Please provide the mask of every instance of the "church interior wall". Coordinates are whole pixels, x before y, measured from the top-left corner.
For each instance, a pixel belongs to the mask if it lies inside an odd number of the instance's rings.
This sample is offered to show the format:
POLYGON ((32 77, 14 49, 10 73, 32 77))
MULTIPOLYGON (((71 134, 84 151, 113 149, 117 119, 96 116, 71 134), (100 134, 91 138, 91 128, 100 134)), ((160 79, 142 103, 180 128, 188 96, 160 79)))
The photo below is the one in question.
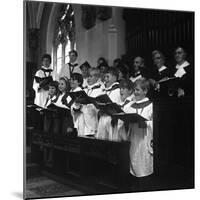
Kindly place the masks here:
MULTIPOLYGON (((111 66, 114 58, 121 57, 125 52, 125 33, 124 22, 122 18, 122 8, 113 7, 112 14, 113 12, 112 18, 102 21, 97 20, 95 26, 87 30, 83 26, 81 20, 82 10, 81 5, 75 4, 73 7, 75 14, 76 38, 76 47, 79 54, 78 62, 81 64, 86 60, 93 66, 95 67, 97 63, 97 59, 100 57, 105 57, 111 66)), ((34 13, 35 21, 32 16, 32 24, 39 24, 38 31, 38 45, 36 49, 26 48, 26 61, 31 61, 37 63, 37 65, 40 65, 41 57, 43 53, 48 53, 52 55, 53 51, 54 38, 56 22, 61 4, 55 3, 45 3, 42 10, 40 5, 39 1, 35 7, 30 7, 27 12, 28 12, 32 9, 31 13, 34 13), (40 22, 36 21, 38 15, 40 15, 40 22)), ((27 30, 31 28, 36 28, 38 26, 32 27, 28 25, 27 30)), ((53 57, 53 65, 55 65, 55 57, 53 57)))
POLYGON ((112 64, 113 59, 119 57, 125 53, 125 42, 124 33, 125 29, 124 27, 124 23, 122 19, 122 9, 120 8, 113 8, 114 14, 111 19, 101 22, 103 21, 97 21, 95 26, 88 30, 84 29, 84 28, 81 23, 81 6, 77 4, 74 8, 75 12, 76 34, 77 49, 79 53, 80 57, 79 58, 79 62, 82 63, 86 60, 88 60, 89 61, 91 65, 95 67, 97 63, 97 59, 100 57, 105 57, 110 65, 112 64), (112 36, 114 39, 112 43, 109 42, 112 36), (108 51, 115 51, 114 55, 113 53, 108 51), (112 30, 114 26, 114 33, 112 30))

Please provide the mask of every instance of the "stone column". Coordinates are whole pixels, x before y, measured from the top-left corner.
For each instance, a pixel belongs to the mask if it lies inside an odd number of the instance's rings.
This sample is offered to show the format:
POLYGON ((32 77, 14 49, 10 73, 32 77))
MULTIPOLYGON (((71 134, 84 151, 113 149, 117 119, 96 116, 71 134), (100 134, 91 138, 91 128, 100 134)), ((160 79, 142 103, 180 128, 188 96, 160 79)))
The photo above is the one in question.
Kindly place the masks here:
POLYGON ((26 45, 28 49, 29 47, 29 56, 30 60, 28 61, 33 62, 35 62, 37 59, 37 52, 39 45, 39 29, 35 28, 31 28, 29 29, 28 30, 28 38, 27 42, 28 44, 26 45))
POLYGON ((121 58, 121 57, 125 52, 125 25, 124 21, 122 17, 123 8, 115 7, 113 7, 112 13, 112 17, 110 21, 109 20, 108 35, 108 59, 109 65, 111 65, 113 64, 113 60, 117 58, 121 58))
POLYGON ((109 26, 108 35, 108 64, 111 65, 113 64, 113 61, 116 57, 117 59, 118 44, 117 39, 118 35, 117 30, 114 24, 110 24, 109 26))

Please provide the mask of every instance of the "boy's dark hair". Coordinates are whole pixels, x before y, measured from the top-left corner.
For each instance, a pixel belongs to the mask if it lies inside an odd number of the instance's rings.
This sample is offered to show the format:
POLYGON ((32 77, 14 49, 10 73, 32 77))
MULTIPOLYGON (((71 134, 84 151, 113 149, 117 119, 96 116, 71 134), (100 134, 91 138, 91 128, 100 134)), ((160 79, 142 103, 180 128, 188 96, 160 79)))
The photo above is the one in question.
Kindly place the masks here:
POLYGON ((52 86, 56 88, 56 91, 58 91, 58 85, 59 85, 58 81, 54 81, 50 82, 49 86, 52 86))
POLYGON ((101 64, 107 65, 107 62, 105 58, 103 57, 102 57, 98 58, 98 61, 100 61, 101 59, 102 63, 101 64))
POLYGON ((77 73, 73 73, 71 77, 71 79, 76 80, 77 80, 80 86, 82 86, 83 82, 83 78, 81 74, 77 73))
POLYGON ((80 65, 80 67, 81 71, 83 67, 85 67, 89 69, 90 67, 91 69, 91 65, 86 61, 84 63, 80 65))
POLYGON ((117 65, 117 66, 121 64, 122 62, 120 58, 117 58, 113 60, 113 64, 116 63, 117 65))
POLYGON ((45 58, 49 59, 49 60, 51 64, 51 55, 49 54, 43 54, 42 59, 43 60, 45 58))
POLYGON ((108 68, 105 73, 108 73, 116 77, 117 81, 118 80, 118 76, 119 74, 117 68, 113 67, 108 67, 108 68))
POLYGON ((70 52, 69 50, 69 55, 72 53, 74 53, 77 58, 78 56, 78 52, 75 50, 71 50, 70 52))
POLYGON ((109 67, 107 64, 102 63, 95 68, 97 68, 101 70, 101 72, 103 68, 104 69, 103 72, 106 72, 109 67))
POLYGON ((121 88, 125 88, 129 90, 133 90, 133 87, 134 85, 132 81, 128 79, 124 79, 120 81, 119 87, 121 88))
POLYGON ((127 68, 124 64, 120 63, 116 68, 117 68, 119 74, 119 71, 122 73, 124 78, 127 78, 128 73, 129 73, 127 68))

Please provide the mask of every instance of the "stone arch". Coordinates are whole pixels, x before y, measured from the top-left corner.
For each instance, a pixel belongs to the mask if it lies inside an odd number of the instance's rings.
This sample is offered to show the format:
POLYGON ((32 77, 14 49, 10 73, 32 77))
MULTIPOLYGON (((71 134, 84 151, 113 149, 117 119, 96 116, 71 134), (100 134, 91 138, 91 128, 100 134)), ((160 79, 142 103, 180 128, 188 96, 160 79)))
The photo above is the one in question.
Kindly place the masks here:
POLYGON ((44 8, 44 2, 40 2, 38 8, 36 19, 36 25, 38 29, 40 26, 41 21, 44 8))
POLYGON ((48 52, 52 52, 53 43, 55 31, 56 24, 56 20, 59 14, 59 11, 62 5, 63 4, 54 3, 53 5, 50 13, 48 22, 47 26, 46 41, 46 51, 48 52))
POLYGON ((40 24, 43 12, 44 4, 44 2, 29 2, 26 4, 27 6, 29 18, 29 28, 35 28, 39 29, 40 28, 40 24))

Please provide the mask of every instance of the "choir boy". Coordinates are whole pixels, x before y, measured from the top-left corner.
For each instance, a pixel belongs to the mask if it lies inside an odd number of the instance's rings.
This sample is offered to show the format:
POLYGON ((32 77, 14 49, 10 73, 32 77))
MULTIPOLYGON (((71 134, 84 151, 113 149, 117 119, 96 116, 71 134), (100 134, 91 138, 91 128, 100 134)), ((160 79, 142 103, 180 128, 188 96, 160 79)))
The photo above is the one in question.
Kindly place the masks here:
MULTIPOLYGON (((45 107, 46 108, 51 104, 56 102, 59 96, 58 91, 58 82, 56 81, 52 81, 49 85, 49 95, 46 100, 45 107)), ((53 123, 53 115, 50 114, 50 113, 43 111, 45 112, 41 112, 44 113, 44 131, 45 133, 49 133, 53 123)))
POLYGON ((89 74, 89 69, 92 67, 90 65, 87 61, 85 62, 80 66, 81 72, 83 78, 83 82, 82 87, 83 89, 87 87, 88 84, 87 83, 88 78, 89 74))
MULTIPOLYGON (((135 97, 133 91, 133 84, 131 80, 122 80, 120 83, 120 91, 121 99, 122 101, 120 105, 121 105, 122 110, 126 110, 134 101, 135 103, 135 97)), ((117 134, 116 136, 120 142, 121 139, 122 140, 128 140, 127 133, 128 124, 126 121, 125 123, 121 120, 119 118, 118 122, 117 126, 118 126, 115 134, 117 134)))
MULTIPOLYGON (((110 67, 105 74, 105 92, 111 100, 113 102, 119 104, 121 103, 121 98, 119 84, 117 81, 118 79, 118 71, 116 68, 112 67, 110 67)), ((96 137, 100 139, 115 140, 115 127, 113 127, 111 123, 112 119, 111 116, 108 115, 104 113, 101 112, 98 127, 98 131, 96 135, 96 137)))
POLYGON ((118 70, 116 68, 112 67, 110 67, 105 74, 105 91, 106 93, 112 101, 113 102, 119 104, 121 103, 121 99, 120 92, 119 83, 117 82, 118 78, 118 70))
POLYGON ((83 78, 81 74, 77 73, 73 73, 70 80, 70 92, 76 92, 82 90, 83 78))
MULTIPOLYGON (((83 104, 76 102, 72 105, 72 113, 74 121, 75 127, 76 127, 78 132, 78 136, 93 136, 97 133, 98 121, 98 111, 96 107, 92 104, 83 104)), ((89 97, 94 97, 94 98, 103 94, 104 94, 103 88, 101 83, 99 81, 100 76, 100 72, 99 69, 95 68, 90 68, 89 73, 88 81, 88 85, 84 90, 89 97)))
POLYGON ((55 80, 56 76, 56 73, 50 68, 51 62, 51 56, 48 54, 44 54, 42 57, 42 66, 35 74, 33 84, 33 88, 35 92, 35 96, 34 103, 35 104, 41 107, 44 107, 46 102, 46 100, 48 96, 48 87, 50 82, 54 80, 53 79, 55 80))
POLYGON ((145 118, 146 118, 147 121, 143 122, 133 122, 129 124, 129 129, 128 134, 130 142, 130 149, 129 153, 130 159, 130 173, 135 177, 144 177, 152 174, 153 172, 153 108, 152 104, 146 96, 149 89, 149 83, 150 82, 143 78, 135 81, 134 90, 135 102, 133 102, 123 110, 128 113, 136 113, 140 115, 145 118))
MULTIPOLYGON (((70 83, 70 92, 77 92, 82 90, 83 78, 81 74, 77 73, 73 73, 71 76, 70 83)), ((71 108, 71 106, 73 103, 72 99, 68 93, 66 93, 62 98, 62 104, 63 104, 69 108, 71 108)))
POLYGON ((52 81, 49 85, 49 94, 46 100, 45 104, 45 108, 49 107, 47 106, 50 105, 52 103, 57 101, 58 95, 58 82, 56 81, 52 81))
MULTIPOLYGON (((52 81, 49 85, 49 95, 46 100, 45 107, 46 108, 52 103, 56 102, 58 97, 58 82, 56 81, 52 81)), ((46 166, 51 167, 52 167, 53 155, 53 150, 51 148, 45 147, 44 148, 44 162, 46 166)), ((44 116, 44 132, 49 134, 53 124, 53 116, 51 114, 47 113, 45 113, 44 116)))
POLYGON ((64 77, 68 79, 70 79, 72 74, 74 73, 78 73, 81 74, 81 71, 79 66, 77 62, 78 54, 79 53, 75 50, 71 50, 69 53, 69 63, 66 64, 62 66, 62 67, 59 73, 59 78, 64 77))
POLYGON ((56 134, 67 135, 71 134, 74 130, 74 126, 73 121, 71 114, 69 105, 64 103, 66 102, 63 100, 66 99, 67 93, 68 91, 69 93, 69 82, 65 77, 61 77, 59 80, 59 86, 58 86, 60 94, 59 95, 57 101, 53 103, 56 107, 56 115, 54 123, 54 127, 53 132, 56 134))

